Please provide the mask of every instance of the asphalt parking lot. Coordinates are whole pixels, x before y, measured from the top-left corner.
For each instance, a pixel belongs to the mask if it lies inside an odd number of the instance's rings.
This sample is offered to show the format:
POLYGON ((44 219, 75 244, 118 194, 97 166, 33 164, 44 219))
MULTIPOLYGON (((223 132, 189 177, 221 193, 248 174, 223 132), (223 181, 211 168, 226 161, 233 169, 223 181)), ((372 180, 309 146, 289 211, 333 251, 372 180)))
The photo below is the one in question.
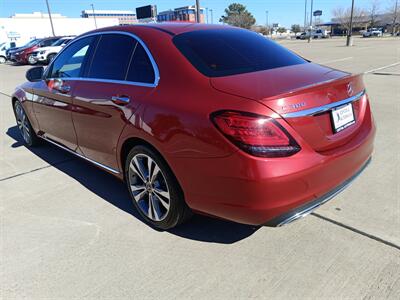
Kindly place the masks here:
POLYGON ((357 39, 353 48, 344 47, 344 39, 318 40, 308 44, 304 41, 280 41, 283 45, 316 62, 355 73, 363 72, 378 130, 372 163, 348 189, 304 219, 281 228, 253 227, 196 215, 190 223, 167 232, 155 231, 142 222, 133 208, 123 184, 111 176, 81 160, 50 145, 32 149, 24 147, 13 117, 9 96, 16 85, 24 81, 25 66, 0 65, 0 217, 1 299, 79 299, 86 298, 101 299, 193 298, 206 299, 261 298, 265 299, 320 298, 400 299, 400 293, 400 89, 400 38, 357 39))

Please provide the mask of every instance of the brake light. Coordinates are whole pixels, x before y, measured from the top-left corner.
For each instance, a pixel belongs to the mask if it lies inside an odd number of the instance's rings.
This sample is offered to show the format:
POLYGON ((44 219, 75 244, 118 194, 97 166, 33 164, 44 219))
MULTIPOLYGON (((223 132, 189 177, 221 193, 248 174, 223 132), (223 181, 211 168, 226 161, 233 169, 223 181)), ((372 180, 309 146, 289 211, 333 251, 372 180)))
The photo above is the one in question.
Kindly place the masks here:
POLYGON ((281 157, 293 155, 299 151, 300 147, 283 127, 273 119, 267 117, 249 113, 226 111, 214 113, 212 119, 217 128, 233 143, 246 152, 258 157, 281 157))

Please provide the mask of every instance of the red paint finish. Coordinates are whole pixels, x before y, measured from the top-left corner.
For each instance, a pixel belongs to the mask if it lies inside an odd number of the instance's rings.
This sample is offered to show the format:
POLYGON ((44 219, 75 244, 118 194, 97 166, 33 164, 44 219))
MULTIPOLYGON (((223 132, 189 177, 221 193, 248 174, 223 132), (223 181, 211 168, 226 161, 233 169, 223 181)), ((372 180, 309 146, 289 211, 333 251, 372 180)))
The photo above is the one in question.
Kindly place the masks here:
POLYGON ((46 81, 24 84, 14 96, 24 103, 30 119, 36 131, 93 160, 121 172, 115 176, 122 178, 124 161, 121 153, 124 145, 129 139, 142 140, 151 145, 161 154, 173 171, 184 192, 186 202, 195 211, 249 224, 261 224, 292 209, 315 199, 331 190, 356 173, 372 154, 375 129, 367 94, 353 103, 356 123, 337 134, 333 134, 329 111, 315 116, 284 118, 285 114, 333 103, 349 97, 348 84, 352 84, 354 95, 365 89, 361 76, 353 75, 311 63, 263 71, 210 79, 196 70, 172 43, 172 35, 193 30, 222 27, 183 23, 163 25, 114 27, 100 30, 107 30, 131 32, 140 37, 149 49, 159 69, 160 80, 157 86, 153 87, 75 79, 65 81, 71 86, 71 93, 59 93, 46 81), (302 149, 289 157, 258 157, 250 154, 234 144, 218 130, 211 120, 211 116, 217 111, 239 111, 274 119, 302 149), (126 105, 119 105, 111 101, 112 96, 128 96, 131 101, 126 105))

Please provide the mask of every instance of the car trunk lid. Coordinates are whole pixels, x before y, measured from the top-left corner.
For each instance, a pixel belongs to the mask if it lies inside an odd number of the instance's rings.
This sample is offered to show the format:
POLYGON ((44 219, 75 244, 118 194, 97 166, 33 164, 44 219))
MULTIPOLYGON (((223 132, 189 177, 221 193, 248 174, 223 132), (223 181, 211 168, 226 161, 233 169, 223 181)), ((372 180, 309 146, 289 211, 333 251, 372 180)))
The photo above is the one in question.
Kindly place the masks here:
POLYGON ((340 146, 350 141, 352 137, 356 135, 364 114, 366 103, 364 93, 364 86, 360 75, 351 75, 347 73, 312 63, 308 63, 276 69, 224 77, 210 78, 211 84, 215 89, 223 92, 240 96, 255 100, 267 106, 281 116, 314 150, 321 152, 340 146), (340 131, 335 133, 332 110, 350 103, 354 114, 355 123, 340 131))

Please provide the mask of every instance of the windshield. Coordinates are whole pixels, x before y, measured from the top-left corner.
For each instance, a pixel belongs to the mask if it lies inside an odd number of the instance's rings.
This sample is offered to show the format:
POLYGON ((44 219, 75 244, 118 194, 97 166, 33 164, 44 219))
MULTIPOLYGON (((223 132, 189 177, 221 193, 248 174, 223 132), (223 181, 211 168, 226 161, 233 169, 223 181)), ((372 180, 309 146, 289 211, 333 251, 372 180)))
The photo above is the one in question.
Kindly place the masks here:
POLYGON ((30 47, 36 44, 41 40, 39 39, 36 39, 32 40, 23 46, 24 47, 30 47))
POLYGON ((65 43, 68 39, 60 39, 56 41, 52 44, 50 45, 53 46, 59 46, 65 43))
POLYGON ((307 63, 307 61, 283 47, 261 35, 257 33, 246 30, 238 29, 210 29, 208 30, 200 30, 180 34, 174 37, 173 41, 176 46, 198 71, 209 77, 214 77, 225 76, 271 69, 300 64, 307 63))

